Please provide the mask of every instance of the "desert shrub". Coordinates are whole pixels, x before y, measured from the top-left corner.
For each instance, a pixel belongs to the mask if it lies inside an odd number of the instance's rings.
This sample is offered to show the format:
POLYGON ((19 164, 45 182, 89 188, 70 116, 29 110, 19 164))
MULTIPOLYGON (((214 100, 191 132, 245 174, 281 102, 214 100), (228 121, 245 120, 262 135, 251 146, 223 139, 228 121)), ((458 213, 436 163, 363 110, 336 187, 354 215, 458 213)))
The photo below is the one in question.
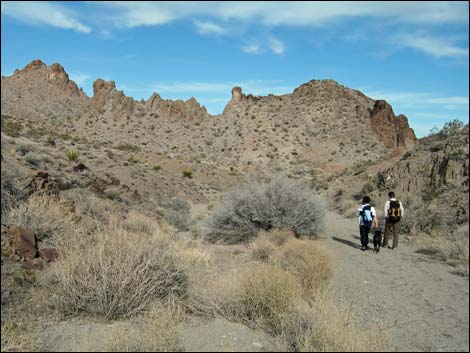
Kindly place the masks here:
POLYGON ((190 210, 190 205, 184 200, 180 198, 174 198, 162 204, 164 209, 163 216, 168 223, 173 226, 177 228, 178 230, 185 231, 189 230, 190 223, 191 219, 190 210))
POLYGON ((153 170, 157 171, 161 170, 161 166, 159 165, 155 165, 154 167, 153 165, 153 170))
POLYGON ((76 161, 78 159, 79 155, 79 153, 77 151, 73 150, 70 150, 66 151, 66 157, 71 161, 76 161))
POLYGON ((99 223, 107 223, 111 209, 109 203, 109 201, 103 200, 97 197, 91 192, 80 189, 74 188, 76 189, 68 190, 64 195, 65 197, 73 202, 78 213, 86 216, 99 223))
POLYGON ((279 253, 273 258, 273 262, 283 269, 292 274, 297 278, 304 292, 304 298, 315 298, 318 293, 322 292, 326 286, 330 275, 332 271, 332 262, 331 258, 325 251, 317 241, 305 240, 300 240, 295 238, 291 238, 279 249, 279 253))
POLYGON ((23 156, 32 151, 33 147, 31 144, 21 144, 17 146, 16 151, 23 155, 23 156))
POLYGON ((43 241, 55 242, 61 237, 66 235, 65 233, 71 232, 73 225, 73 215, 70 211, 70 204, 64 199, 59 197, 44 195, 33 195, 26 200, 18 204, 14 207, 10 209, 6 215, 6 222, 23 226, 32 230, 38 240, 43 241))
POLYGON ((152 234, 133 233, 126 230, 117 221, 89 236, 81 235, 60 244, 62 256, 44 274, 40 284, 54 295, 49 298, 52 305, 65 315, 73 315, 84 313, 109 319, 128 317, 141 312, 148 308, 151 303, 185 295, 187 286, 187 277, 172 247, 170 229, 163 227, 155 227, 152 234))
POLYGON ((280 323, 283 316, 287 314, 295 308, 296 301, 300 298, 301 294, 300 288, 294 276, 276 266, 265 264, 254 264, 253 266, 238 273, 235 278, 235 286, 231 297, 227 298, 223 305, 225 310, 229 316, 235 317, 240 321, 267 328, 272 332, 278 332, 281 330, 280 323))
POLYGON ((24 352, 28 351, 32 352, 35 347, 33 338, 31 334, 31 324, 26 323, 24 318, 20 315, 15 315, 15 319, 7 319, 3 317, 3 313, 2 311, 1 334, 1 352, 24 352))
POLYGON ((131 210, 128 214, 123 224, 128 231, 136 233, 140 233, 151 234, 154 228, 155 221, 152 219, 144 215, 133 210, 131 210))
POLYGON ((115 149, 123 151, 136 152, 140 151, 140 147, 135 145, 126 143, 127 144, 121 144, 116 147, 115 148, 115 149))
POLYGON ((322 228, 324 211, 317 198, 312 195, 311 191, 301 184, 285 177, 276 177, 265 183, 258 181, 249 181, 234 189, 223 194, 221 203, 208 221, 208 239, 214 241, 220 240, 230 243, 235 243, 248 240, 256 236, 259 230, 284 229, 293 231, 297 236, 311 236, 317 234, 322 228))
POLYGON ((25 159, 27 163, 31 165, 36 167, 40 167, 42 160, 41 156, 38 155, 33 153, 28 153, 25 159))
POLYGON ((192 170, 189 168, 185 168, 182 172, 182 176, 188 178, 192 178, 192 170))
POLYGON ((177 338, 177 332, 175 327, 179 320, 173 311, 158 304, 148 312, 143 315, 130 330, 126 328, 120 328, 115 329, 107 345, 106 351, 113 352, 176 352, 181 351, 177 338))
POLYGON ((253 245, 252 256, 256 260, 269 263, 283 269, 296 277, 303 290, 304 298, 309 299, 314 298, 325 289, 332 270, 332 262, 331 258, 321 246, 318 241, 297 239, 292 232, 284 231, 279 231, 269 232, 261 231, 253 245))
POLYGON ((386 351, 387 344, 383 334, 380 330, 380 326, 376 324, 370 327, 359 327, 352 319, 353 314, 349 305, 341 302, 334 302, 332 293, 327 293, 307 305, 298 305, 295 310, 283 316, 280 324, 283 329, 279 336, 280 340, 284 343, 288 351, 301 352, 345 352, 386 351))
POLYGON ((24 193, 18 185, 17 181, 18 173, 17 169, 11 166, 7 166, 2 163, 1 174, 1 222, 4 223, 6 222, 7 213, 9 212, 10 208, 15 207, 19 201, 24 197, 24 193))
POLYGON ((46 144, 52 147, 55 147, 56 146, 55 139, 54 141, 53 137, 49 136, 47 138, 46 144))
POLYGON ((270 261, 275 252, 275 245, 271 242, 268 240, 264 238, 258 238, 253 247, 252 252, 252 258, 258 261, 262 262, 266 262, 270 261))
POLYGON ((1 131, 7 135, 8 135, 12 137, 19 137, 23 129, 23 125, 21 123, 11 120, 11 117, 2 115, 1 124, 1 131))
POLYGON ((430 234, 423 234, 417 238, 418 248, 417 252, 428 255, 440 261, 444 261, 456 267, 461 274, 468 276, 469 272, 469 230, 468 225, 462 226, 449 234, 441 230, 437 229, 430 232, 430 234))

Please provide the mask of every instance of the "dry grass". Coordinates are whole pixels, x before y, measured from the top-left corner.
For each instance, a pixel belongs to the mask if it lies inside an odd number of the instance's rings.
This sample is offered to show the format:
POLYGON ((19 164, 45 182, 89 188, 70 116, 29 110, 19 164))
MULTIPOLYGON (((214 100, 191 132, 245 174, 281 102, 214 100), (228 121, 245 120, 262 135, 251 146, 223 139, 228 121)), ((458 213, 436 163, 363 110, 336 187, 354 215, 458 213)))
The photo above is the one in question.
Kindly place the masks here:
POLYGON ((73 219, 73 214, 69 212, 70 204, 63 198, 45 195, 33 195, 25 201, 21 203, 9 210, 6 216, 6 222, 19 225, 31 229, 34 233, 38 240, 44 241, 46 240, 52 243, 67 233, 71 232, 74 224, 73 219))
POLYGON ((283 317, 282 324, 283 331, 279 335, 281 340, 289 351, 308 352, 351 352, 386 351, 386 342, 378 325, 367 327, 359 327, 352 321, 352 312, 350 306, 345 303, 337 303, 332 300, 334 294, 325 292, 323 295, 315 297, 316 299, 308 304, 301 304, 289 315, 283 317))
POLYGON ((131 210, 124 220, 113 215, 109 219, 109 224, 104 225, 97 223, 93 232, 77 231, 61 238, 57 245, 62 257, 46 271, 42 279, 42 285, 49 294, 48 300, 62 315, 73 315, 84 313, 109 319, 132 316, 141 312, 148 308, 150 304, 157 300, 161 301, 173 296, 185 297, 187 289, 187 279, 186 270, 197 265, 207 265, 210 261, 210 256, 202 249, 201 240, 195 240, 188 234, 176 233, 174 228, 131 210))
POLYGON ((18 317, 14 320, 2 320, 1 329, 1 352, 21 352, 32 351, 34 346, 31 336, 28 333, 29 329, 24 321, 18 317))
POLYGON ((87 217, 91 220, 95 222, 102 223, 108 223, 110 215, 112 212, 111 201, 99 198, 89 191, 81 189, 75 188, 76 189, 69 190, 65 192, 65 197, 73 202, 78 213, 87 217))
POLYGON ((448 234, 441 230, 433 230, 430 234, 418 236, 416 240, 419 248, 417 252, 426 254, 440 261, 444 261, 456 267, 459 273, 468 276, 469 272, 469 230, 468 225, 462 226, 452 233, 448 234))
POLYGON ((236 274, 233 291, 230 299, 226 298, 224 305, 224 309, 231 317, 235 317, 240 321, 267 328, 273 332, 279 332, 280 328, 278 324, 282 321, 282 317, 293 310, 297 300, 301 294, 301 290, 299 285, 294 276, 283 270, 272 265, 262 264, 255 264, 244 271, 236 274))
POLYGON ((294 275, 300 283, 306 297, 311 298, 324 289, 328 282, 329 276, 332 270, 332 262, 331 258, 325 251, 317 241, 297 239, 291 231, 275 231, 273 232, 260 232, 256 241, 253 246, 252 256, 257 260, 273 264, 281 268, 294 275))
POLYGON ((193 293, 193 311, 213 316, 221 316, 270 331, 288 351, 355 351, 384 350, 384 342, 377 327, 364 329, 356 326, 352 320, 351 308, 329 300, 335 295, 326 291, 329 275, 332 269, 332 262, 330 257, 321 247, 318 241, 297 239, 288 231, 260 232, 251 250, 251 258, 255 260, 244 265, 231 272, 218 274, 199 287, 200 293, 193 293))
POLYGON ((92 235, 79 234, 73 239, 64 240, 60 245, 62 256, 44 275, 42 285, 50 291, 50 301, 64 315, 84 313, 109 319, 127 317, 141 312, 157 299, 163 300, 172 296, 182 296, 186 294, 187 279, 181 264, 171 245, 173 235, 168 227, 155 227, 151 234, 135 233, 129 232, 117 222, 113 222, 92 235))
POLYGON ((178 345, 177 334, 175 327, 178 322, 182 320, 181 315, 170 308, 161 306, 157 306, 139 318, 137 325, 128 330, 121 328, 116 328, 114 333, 110 338, 105 351, 114 352, 174 352, 181 351, 181 347, 178 345))

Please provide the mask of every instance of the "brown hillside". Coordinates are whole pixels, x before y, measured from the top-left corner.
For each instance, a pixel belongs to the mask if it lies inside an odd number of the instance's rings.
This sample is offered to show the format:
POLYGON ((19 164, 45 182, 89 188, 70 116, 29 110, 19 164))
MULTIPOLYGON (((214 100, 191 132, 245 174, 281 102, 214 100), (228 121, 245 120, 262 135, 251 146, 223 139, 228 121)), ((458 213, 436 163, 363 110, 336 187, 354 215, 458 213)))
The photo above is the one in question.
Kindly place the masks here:
POLYGON ((294 170, 299 163, 303 165, 301 174, 309 169, 316 168, 329 173, 341 170, 359 160, 376 160, 392 152, 400 152, 417 142, 405 116, 395 117, 390 106, 384 101, 375 101, 356 90, 349 89, 331 80, 313 80, 298 87, 293 93, 280 96, 270 95, 263 97, 244 94, 241 88, 235 87, 232 91, 232 98, 221 115, 212 116, 193 98, 186 101, 178 100, 164 100, 156 92, 146 101, 136 101, 117 90, 114 81, 96 80, 93 85, 94 97, 88 98, 69 77, 60 65, 47 66, 39 60, 34 61, 9 77, 2 77, 2 113, 24 122, 40 122, 45 128, 102 143, 125 142, 185 160, 210 161, 222 166, 235 166, 249 169, 259 166, 273 170, 277 168, 294 170))

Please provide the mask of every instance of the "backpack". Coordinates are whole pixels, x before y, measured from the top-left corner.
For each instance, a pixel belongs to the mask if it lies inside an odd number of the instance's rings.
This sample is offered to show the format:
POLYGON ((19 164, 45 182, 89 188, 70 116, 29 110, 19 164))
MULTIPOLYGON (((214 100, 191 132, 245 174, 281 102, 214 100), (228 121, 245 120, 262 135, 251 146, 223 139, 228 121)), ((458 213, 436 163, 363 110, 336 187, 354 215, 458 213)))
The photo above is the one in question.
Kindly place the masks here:
POLYGON ((371 226, 373 221, 373 216, 371 210, 371 206, 369 205, 365 205, 367 206, 363 206, 362 210, 360 212, 360 216, 362 217, 364 224, 364 225, 371 226))
POLYGON ((394 200, 390 201, 390 205, 388 213, 388 220, 393 223, 400 221, 402 217, 400 205, 400 203, 397 199, 397 201, 392 201, 394 200))

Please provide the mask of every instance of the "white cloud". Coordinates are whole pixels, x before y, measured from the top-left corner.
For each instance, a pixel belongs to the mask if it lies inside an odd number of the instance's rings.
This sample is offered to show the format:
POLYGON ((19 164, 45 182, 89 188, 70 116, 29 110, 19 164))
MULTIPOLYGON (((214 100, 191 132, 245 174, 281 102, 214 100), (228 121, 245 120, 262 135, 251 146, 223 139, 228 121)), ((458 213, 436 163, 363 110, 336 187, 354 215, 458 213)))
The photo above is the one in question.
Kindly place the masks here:
POLYGON ((233 87, 228 83, 219 83, 197 82, 176 82, 174 83, 162 84, 158 84, 154 85, 154 90, 157 92, 175 93, 176 92, 205 92, 222 91, 229 90, 233 87))
POLYGON ((243 51, 250 54, 261 54, 263 51, 259 43, 253 43, 242 47, 242 51, 243 51))
POLYGON ((364 94, 374 99, 384 99, 393 105, 397 104, 402 106, 413 107, 421 106, 424 107, 431 105, 438 105, 442 108, 450 110, 461 109, 468 109, 469 102, 469 98, 464 96, 443 96, 425 92, 401 92, 371 91, 363 90, 364 94))
POLYGON ((393 40, 397 45, 414 49, 419 50, 436 57, 468 57, 470 49, 457 46, 454 42, 454 38, 438 37, 429 35, 415 34, 405 34, 403 35, 399 35, 393 40))
POLYGON ((1 3, 1 14, 33 25, 44 25, 61 28, 74 30, 83 33, 90 33, 92 29, 78 20, 75 13, 57 4, 47 2, 25 1, 10 1, 1 3))
POLYGON ((152 86, 153 90, 159 93, 193 93, 197 92, 201 93, 212 92, 225 92, 229 95, 233 86, 238 86, 242 88, 245 93, 251 93, 257 95, 265 95, 270 93, 275 94, 284 94, 292 92, 295 87, 291 86, 287 86, 283 84, 283 81, 277 80, 248 80, 246 81, 220 82, 180 82, 161 84, 156 84, 152 86))
POLYGON ((270 37, 269 40, 269 45, 273 53, 280 55, 284 53, 285 49, 285 47, 283 43, 278 39, 274 37, 270 37))
POLYGON ((219 25, 215 24, 216 23, 208 22, 194 21, 194 24, 200 34, 223 34, 227 33, 227 30, 219 25))
POLYGON ((77 85, 83 87, 84 84, 92 79, 92 76, 87 74, 79 73, 69 73, 69 75, 70 79, 74 81, 77 85))
POLYGON ((327 1, 309 2, 300 1, 284 2, 279 1, 257 2, 238 2, 224 1, 212 2, 208 1, 194 2, 168 2, 112 1, 110 2, 97 2, 97 4, 113 10, 112 16, 116 25, 129 27, 164 24, 181 18, 194 18, 198 16, 210 17, 222 20, 232 20, 251 21, 271 26, 322 26, 336 21, 340 18, 351 18, 364 17, 382 19, 389 19, 396 22, 427 24, 450 23, 463 23, 468 22, 468 5, 464 2, 379 2, 355 1, 331 2, 327 1))

